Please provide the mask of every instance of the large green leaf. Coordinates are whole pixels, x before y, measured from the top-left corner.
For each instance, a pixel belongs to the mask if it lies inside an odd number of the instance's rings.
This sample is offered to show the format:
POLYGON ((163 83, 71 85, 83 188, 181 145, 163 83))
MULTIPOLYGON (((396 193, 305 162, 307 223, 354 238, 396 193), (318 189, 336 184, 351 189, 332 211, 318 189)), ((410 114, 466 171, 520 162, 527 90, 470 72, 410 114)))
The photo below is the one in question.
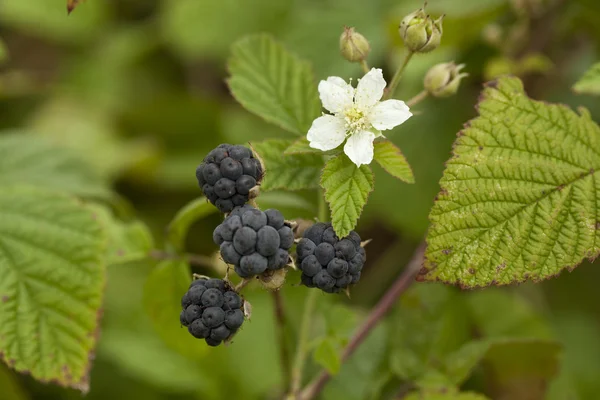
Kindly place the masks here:
POLYGON ((38 380, 49 381, 87 391, 90 365, 98 334, 100 310, 105 279, 104 253, 106 239, 101 227, 90 211, 75 200, 65 196, 26 187, 2 188, 0 195, 0 352, 3 360, 16 370, 29 373, 38 380))
POLYGON ((191 272, 189 267, 184 261, 163 261, 152 271, 147 280, 144 289, 144 306, 156 330, 168 346, 183 355, 193 358, 198 357, 205 353, 208 347, 205 343, 194 338, 185 327, 180 326, 179 316, 181 309, 181 298, 186 292, 191 282, 191 272))
POLYGON ((335 231, 339 237, 346 237, 357 224, 361 213, 369 195, 374 190, 374 177, 372 172, 368 165, 364 165, 357 167, 345 154, 341 154, 336 157, 329 160, 323 170, 321 178, 321 185, 325 190, 325 197, 330 206, 332 223, 335 231))
POLYGON ((313 120, 318 117, 321 107, 316 86, 310 64, 299 59, 289 52, 280 44, 267 35, 254 35, 243 38, 233 46, 232 55, 229 61, 229 68, 231 75, 228 81, 232 94, 245 108, 272 123, 276 124, 293 133, 304 134, 308 131, 313 120))
POLYGON ((55 189, 82 196, 105 198, 110 197, 110 192, 105 181, 98 176, 85 160, 70 150, 53 145, 41 138, 23 133, 7 133, 0 136, 0 187, 15 184, 28 184, 40 187, 55 189))
POLYGON ((600 95, 600 61, 591 67, 580 79, 573 87, 573 90, 578 93, 583 93, 587 94, 600 95))
POLYGON ((291 141, 274 139, 253 144, 254 149, 263 161, 265 168, 264 180, 261 184, 261 190, 268 191, 276 189, 296 190, 317 188, 319 185, 319 175, 323 165, 323 160, 322 156, 313 154, 300 154, 284 155, 284 151, 290 146, 291 141))
POLYGON ((539 280, 553 276, 566 268, 575 268, 585 257, 594 258, 600 250, 597 233, 600 223, 598 216, 600 183, 596 177, 600 164, 600 128, 592 121, 588 112, 582 108, 580 116, 564 106, 537 102, 526 97, 520 80, 507 77, 488 85, 479 104, 480 116, 470 122, 454 144, 454 156, 449 160, 441 182, 441 191, 430 215, 431 225, 427 239, 426 263, 419 278, 423 280, 438 280, 467 287, 510 284, 528 279, 539 280))
POLYGON ((388 140, 374 142, 374 160, 391 175, 407 183, 413 183, 415 182, 412 170, 406 159, 399 148, 394 145, 395 144, 388 140))

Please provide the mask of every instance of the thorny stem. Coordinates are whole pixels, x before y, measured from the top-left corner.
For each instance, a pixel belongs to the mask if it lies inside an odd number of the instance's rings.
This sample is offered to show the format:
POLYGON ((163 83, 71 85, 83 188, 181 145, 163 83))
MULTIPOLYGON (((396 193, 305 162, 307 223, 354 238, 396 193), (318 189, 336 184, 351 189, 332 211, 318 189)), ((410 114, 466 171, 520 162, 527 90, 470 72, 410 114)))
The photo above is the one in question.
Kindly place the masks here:
POLYGON ((404 71, 409 62, 413 56, 414 52, 413 52, 408 49, 402 64, 397 70, 394 75, 385 95, 384 94, 385 99, 392 98, 401 78, 404 71))
POLYGON ((360 64, 364 73, 368 73, 370 69, 369 68, 368 64, 366 60, 361 60, 360 64))
POLYGON ((406 105, 410 107, 414 106, 428 97, 428 93, 425 89, 418 94, 413 97, 406 102, 406 105))
POLYGON ((157 260, 176 260, 189 262, 190 264, 201 267, 210 268, 214 268, 214 263, 212 259, 207 256, 194 254, 190 254, 182 255, 174 254, 160 250, 152 250, 149 256, 157 260))
POLYGON ((291 372, 290 357, 285 335, 285 328, 287 323, 284 308, 283 300, 280 291, 276 290, 271 292, 273 300, 278 343, 279 347, 281 367, 282 367, 284 383, 284 392, 289 391, 289 380, 291 377, 291 372))
MULTIPOLYGON (((367 319, 352 338, 342 354, 341 362, 346 361, 362 343, 373 329, 394 305, 398 299, 412 283, 421 267, 426 244, 422 243, 415 251, 411 259, 401 274, 372 310, 367 319)), ((308 400, 315 399, 332 376, 324 369, 302 393, 301 400, 308 400)))
POLYGON ((306 298, 297 348, 293 368, 291 372, 291 393, 293 398, 300 399, 300 391, 302 383, 302 379, 306 358, 307 358, 309 337, 311 329, 311 323, 314 317, 314 311, 316 304, 316 299, 318 294, 317 290, 310 290, 306 298))

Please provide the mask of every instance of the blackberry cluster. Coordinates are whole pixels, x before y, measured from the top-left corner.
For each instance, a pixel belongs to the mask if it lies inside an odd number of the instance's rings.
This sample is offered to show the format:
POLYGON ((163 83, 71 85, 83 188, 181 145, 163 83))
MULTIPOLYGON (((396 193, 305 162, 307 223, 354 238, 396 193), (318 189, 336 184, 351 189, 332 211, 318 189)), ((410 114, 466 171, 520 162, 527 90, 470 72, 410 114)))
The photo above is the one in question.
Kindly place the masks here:
POLYGON ((297 247, 298 265, 302 273, 301 279, 303 284, 308 287, 316 287, 328 293, 336 293, 359 281, 362 269, 366 260, 365 250, 361 246, 361 238, 355 231, 351 231, 347 237, 342 239, 338 238, 330 223, 318 223, 306 230, 297 247))
POLYGON ((180 321, 182 325, 188 327, 188 331, 195 337, 199 339, 204 339, 209 346, 217 346, 230 337, 240 328, 244 321, 243 300, 226 281, 218 279, 199 279, 192 282, 189 289, 182 298, 181 303, 183 309, 180 315, 180 321))
POLYGON ((196 175, 199 185, 207 199, 223 213, 231 212, 237 206, 242 206, 248 202, 251 189, 255 187, 261 180, 263 173, 260 161, 254 157, 251 150, 243 146, 226 144, 222 144, 210 152, 196 170, 196 175))
POLYGON ((220 253, 225 262, 234 266, 235 271, 240 277, 245 278, 262 274, 268 270, 279 270, 287 265, 290 257, 289 250, 294 242, 294 235, 290 225, 286 223, 283 216, 278 210, 270 209, 263 212, 249 205, 235 208, 227 218, 214 230, 213 237, 215 243, 220 246, 220 253))

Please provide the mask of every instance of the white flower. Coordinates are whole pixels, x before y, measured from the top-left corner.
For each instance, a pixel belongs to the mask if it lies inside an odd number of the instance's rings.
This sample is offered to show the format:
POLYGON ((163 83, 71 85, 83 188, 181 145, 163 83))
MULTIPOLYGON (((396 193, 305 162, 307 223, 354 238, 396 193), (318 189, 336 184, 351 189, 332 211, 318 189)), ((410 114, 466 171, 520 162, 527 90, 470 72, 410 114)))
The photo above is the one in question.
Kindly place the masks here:
POLYGON ((373 68, 360 79, 356 89, 339 77, 331 77, 319 83, 318 88, 323 107, 333 114, 325 114, 315 119, 307 135, 311 147, 325 151, 331 150, 337 147, 345 141, 344 151, 352 161, 358 166, 371 163, 374 151, 373 142, 376 137, 382 136, 381 131, 391 129, 401 124, 412 116, 408 106, 401 100, 387 100, 380 103, 386 84, 382 74, 382 70, 373 68))

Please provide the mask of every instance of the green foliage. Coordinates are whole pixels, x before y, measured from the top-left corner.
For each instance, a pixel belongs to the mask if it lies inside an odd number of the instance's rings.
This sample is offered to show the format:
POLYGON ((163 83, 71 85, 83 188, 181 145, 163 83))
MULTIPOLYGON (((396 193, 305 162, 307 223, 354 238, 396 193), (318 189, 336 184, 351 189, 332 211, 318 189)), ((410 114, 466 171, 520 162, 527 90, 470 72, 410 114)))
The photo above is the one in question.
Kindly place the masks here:
POLYGON ((578 93, 596 95, 600 95, 600 62, 595 64, 587 70, 585 74, 577 81, 573 87, 573 90, 578 93))
POLYGON ((178 318, 181 311, 181 299, 191 283, 191 270, 185 261, 162 261, 150 274, 144 286, 144 292, 143 303, 146 311, 149 315, 155 329, 166 344, 184 356, 194 359, 207 353, 207 348, 204 343, 192 337, 185 327, 180 326, 178 318))
POLYGON ((108 208, 101 206, 91 206, 94 213, 94 217, 100 220, 103 227, 108 236, 108 242, 106 254, 106 261, 107 265, 128 263, 145 259, 150 256, 150 252, 154 247, 154 240, 152 234, 147 227, 142 221, 136 220, 128 222, 121 221, 116 218, 108 208))
POLYGON ((331 338, 325 336, 316 346, 316 348, 313 353, 313 357, 315 362, 325 368, 330 374, 335 375, 340 371, 341 363, 340 355, 335 341, 331 338))
POLYGON ((9 56, 8 51, 5 44, 0 37, 0 64, 1 64, 8 60, 9 56))
POLYGON ((413 173, 410 166, 399 148, 391 142, 387 140, 378 141, 374 143, 374 160, 391 175, 407 183, 413 183, 415 182, 413 173))
POLYGON ((430 215, 432 224, 427 238, 426 269, 420 279, 442 281, 467 287, 510 284, 528 279, 539 280, 555 275, 565 268, 574 268, 586 257, 594 257, 598 252, 596 232, 598 228, 595 176, 600 164, 600 129, 590 118, 589 113, 582 109, 580 116, 564 106, 552 105, 531 100, 525 95, 521 82, 515 78, 503 78, 486 88, 479 106, 479 117, 471 121, 456 141, 453 155, 440 183, 442 188, 430 215))
POLYGON ((85 392, 89 389, 88 377, 91 359, 97 339, 98 323, 105 280, 104 254, 106 239, 99 223, 93 217, 92 213, 78 202, 68 197, 37 189, 4 187, 0 193, 0 349, 3 360, 16 370, 30 373, 34 378, 44 381, 53 381, 64 386, 70 386, 85 392))
POLYGON ((362 165, 359 169, 344 153, 328 160, 322 173, 321 180, 321 185, 325 191, 325 197, 330 206, 332 223, 335 231, 339 237, 346 237, 350 231, 354 229, 370 194, 374 188, 374 177, 369 165, 362 165))
POLYGON ((484 400, 488 399, 488 398, 478 393, 468 392, 453 392, 447 393, 429 392, 426 391, 422 392, 414 392, 405 397, 405 400, 484 400))
POLYGON ((106 182, 79 156, 75 152, 51 144, 47 141, 31 135, 16 132, 1 134, 0 139, 0 186, 7 186, 17 184, 27 184, 39 187, 62 191, 80 196, 105 199, 110 197, 111 193, 106 182))
POLYGON ((217 209, 211 204, 203 196, 190 202, 178 211, 169 225, 167 229, 167 242, 169 246, 173 246, 176 251, 182 252, 185 248, 185 242, 187 234, 191 226, 198 220, 212 214, 217 212, 217 209))
POLYGON ((324 153, 320 150, 310 147, 308 139, 304 137, 293 142, 285 151, 284 154, 287 155, 313 153, 323 154, 324 153))
POLYGON ((274 139, 253 144, 254 148, 264 163, 265 171, 264 179, 261 185, 261 190, 268 191, 276 189, 294 190, 307 189, 313 189, 319 187, 319 175, 323 165, 323 161, 322 156, 315 154, 299 154, 285 155, 284 151, 290 147, 291 141, 274 139))
POLYGON ((276 124, 293 133, 301 135, 306 134, 312 122, 319 115, 320 104, 312 71, 310 65, 290 53, 280 44, 267 35, 259 35, 243 38, 232 47, 232 55, 228 63, 231 76, 228 82, 233 95, 245 108, 272 123, 276 124))

